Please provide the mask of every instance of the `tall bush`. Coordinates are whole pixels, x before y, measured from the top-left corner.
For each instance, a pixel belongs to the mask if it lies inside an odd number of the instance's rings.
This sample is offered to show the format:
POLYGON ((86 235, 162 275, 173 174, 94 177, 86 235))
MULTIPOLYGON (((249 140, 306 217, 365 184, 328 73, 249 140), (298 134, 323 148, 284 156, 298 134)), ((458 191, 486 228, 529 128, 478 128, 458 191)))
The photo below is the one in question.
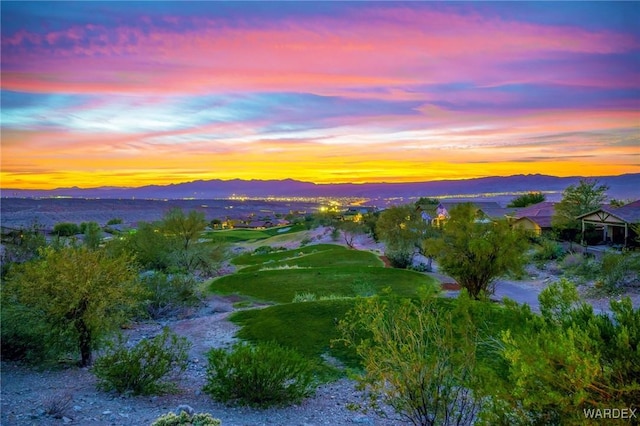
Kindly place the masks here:
POLYGON ((637 407, 640 402, 640 310, 633 308, 629 299, 611 303, 612 315, 594 313, 592 307, 580 301, 575 287, 567 280, 547 287, 540 295, 541 316, 530 314, 525 324, 525 332, 515 333, 508 331, 503 333, 501 354, 509 365, 509 380, 500 397, 505 404, 502 410, 502 416, 516 416, 522 424, 553 424, 580 425, 585 423, 584 410, 637 407))
POLYGON ((423 297, 418 301, 404 300, 398 301, 375 298, 362 299, 339 325, 343 335, 342 341, 355 347, 363 362, 364 374, 357 378, 360 388, 369 392, 371 397, 364 409, 373 409, 384 415, 378 404, 380 400, 391 406, 402 419, 416 425, 469 425, 473 423, 480 408, 480 399, 472 391, 477 388, 476 367, 477 328, 470 315, 470 300, 466 297, 461 298, 455 311, 444 311, 429 297, 423 297))

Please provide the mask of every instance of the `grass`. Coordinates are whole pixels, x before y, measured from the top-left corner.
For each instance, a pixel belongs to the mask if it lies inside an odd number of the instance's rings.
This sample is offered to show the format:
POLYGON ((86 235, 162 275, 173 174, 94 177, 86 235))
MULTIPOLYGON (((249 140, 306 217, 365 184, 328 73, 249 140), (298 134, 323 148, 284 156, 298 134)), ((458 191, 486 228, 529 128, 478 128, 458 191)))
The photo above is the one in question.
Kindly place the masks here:
POLYGON ((397 269, 363 266, 342 266, 302 269, 291 269, 269 270, 257 272, 242 272, 222 277, 210 283, 209 290, 219 294, 240 294, 249 296, 256 299, 281 303, 290 303, 297 293, 315 293, 318 297, 334 295, 352 297, 360 295, 365 288, 371 293, 379 294, 386 288, 390 288, 392 294, 409 297, 415 296, 418 289, 423 286, 436 288, 436 283, 433 278, 417 272, 397 269))
MULTIPOLYGON (((234 313, 230 319, 242 327, 238 334, 240 338, 253 342, 268 341, 275 341, 282 345, 295 349, 306 356, 317 361, 322 354, 327 353, 337 358, 350 368, 359 368, 359 359, 353 348, 337 343, 332 345, 331 341, 340 337, 336 323, 343 318, 359 299, 328 300, 283 304, 257 310, 248 310, 234 313)), ((474 317, 477 323, 482 325, 483 332, 481 338, 486 344, 479 345, 478 359, 484 366, 497 372, 503 377, 507 372, 507 365, 501 365, 493 352, 491 341, 499 337, 502 330, 511 329, 517 331, 519 323, 518 313, 508 310, 501 306, 475 302, 474 317)), ((436 303, 444 309, 449 310, 455 306, 455 299, 437 298, 436 303)))
POLYGON ((376 254, 367 251, 347 250, 325 250, 316 253, 300 254, 293 258, 288 258, 278 261, 273 261, 247 267, 242 269, 241 272, 248 272, 266 269, 273 269, 290 267, 309 268, 314 267, 320 264, 331 265, 331 267, 348 266, 358 266, 381 267, 385 265, 376 254))
POLYGON ((271 238, 277 236, 295 233, 305 230, 304 226, 300 225, 292 225, 290 226, 283 226, 270 228, 262 230, 248 229, 241 229, 219 230, 210 231, 205 234, 207 238, 213 238, 232 243, 257 241, 271 238))
MULTIPOLYGON (((232 263, 239 266, 242 265, 258 265, 269 262, 275 262, 290 259, 294 259, 300 256, 300 254, 311 254, 329 250, 342 251, 347 252, 346 248, 342 246, 331 244, 319 244, 317 245, 307 246, 292 250, 280 251, 264 254, 244 254, 237 257, 232 260, 232 263)), ((314 266, 326 266, 322 263, 318 263, 314 266)))

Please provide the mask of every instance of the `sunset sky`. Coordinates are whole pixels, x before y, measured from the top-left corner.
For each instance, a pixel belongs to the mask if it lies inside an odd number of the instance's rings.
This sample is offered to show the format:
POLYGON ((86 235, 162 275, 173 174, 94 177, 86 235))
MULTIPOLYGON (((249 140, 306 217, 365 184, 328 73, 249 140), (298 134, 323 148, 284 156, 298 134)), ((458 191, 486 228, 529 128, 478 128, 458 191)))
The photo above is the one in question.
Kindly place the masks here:
POLYGON ((420 181, 534 173, 591 176, 640 173, 640 2, 495 2, 302 2, 1 2, 1 117, 1 188, 34 188, 120 186, 175 183, 203 179, 295 179, 319 183, 420 181))

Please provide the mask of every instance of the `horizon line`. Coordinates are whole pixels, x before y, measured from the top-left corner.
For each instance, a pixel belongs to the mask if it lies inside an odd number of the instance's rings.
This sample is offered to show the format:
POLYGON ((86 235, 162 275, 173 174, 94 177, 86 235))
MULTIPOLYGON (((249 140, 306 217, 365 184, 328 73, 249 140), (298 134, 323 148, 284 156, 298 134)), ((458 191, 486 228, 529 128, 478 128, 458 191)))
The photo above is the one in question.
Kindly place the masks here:
POLYGON ((521 176, 532 176, 549 177, 561 179, 595 179, 609 177, 618 177, 630 175, 640 175, 640 173, 626 173, 607 175, 579 175, 563 176, 539 173, 529 174, 520 173, 511 175, 494 175, 455 179, 455 178, 446 179, 415 181, 378 181, 356 182, 330 182, 332 183, 304 181, 292 178, 272 179, 244 179, 240 178, 224 179, 215 178, 209 179, 199 179, 175 182, 164 184, 150 184, 138 186, 111 186, 105 185, 88 187, 78 186, 74 186, 50 188, 26 188, 0 187, 0 191, 53 191, 70 189, 83 190, 92 190, 112 188, 113 189, 137 189, 149 187, 166 187, 201 182, 210 182, 214 181, 225 182, 239 181, 244 182, 278 182, 289 181, 319 186, 332 186, 353 185, 357 186, 368 185, 402 185, 419 184, 441 182, 449 182, 470 181, 482 179, 501 178, 507 178, 521 176))

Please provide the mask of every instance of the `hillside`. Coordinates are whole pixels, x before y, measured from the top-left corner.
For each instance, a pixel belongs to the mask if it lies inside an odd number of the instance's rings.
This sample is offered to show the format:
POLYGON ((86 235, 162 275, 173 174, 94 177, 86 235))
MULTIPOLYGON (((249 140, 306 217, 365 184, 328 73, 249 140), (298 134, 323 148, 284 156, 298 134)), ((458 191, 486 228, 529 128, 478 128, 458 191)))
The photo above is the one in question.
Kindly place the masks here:
MULTIPOLYGON (((173 199, 188 198, 205 199, 228 198, 235 196, 260 197, 359 197, 373 199, 400 197, 439 196, 474 194, 514 193, 525 191, 540 191, 559 193, 569 185, 577 183, 581 177, 559 177, 536 174, 534 175, 517 175, 505 177, 488 177, 464 180, 447 180, 423 182, 401 183, 327 184, 317 184, 288 179, 284 180, 203 180, 167 185, 153 185, 130 188, 121 187, 69 188, 61 188, 50 190, 35 190, 6 188, 0 189, 1 197, 50 197, 59 196, 97 198, 134 198, 173 199)), ((591 177, 609 186, 608 195, 613 198, 626 199, 637 198, 640 194, 640 174, 626 174, 618 176, 591 177)))

